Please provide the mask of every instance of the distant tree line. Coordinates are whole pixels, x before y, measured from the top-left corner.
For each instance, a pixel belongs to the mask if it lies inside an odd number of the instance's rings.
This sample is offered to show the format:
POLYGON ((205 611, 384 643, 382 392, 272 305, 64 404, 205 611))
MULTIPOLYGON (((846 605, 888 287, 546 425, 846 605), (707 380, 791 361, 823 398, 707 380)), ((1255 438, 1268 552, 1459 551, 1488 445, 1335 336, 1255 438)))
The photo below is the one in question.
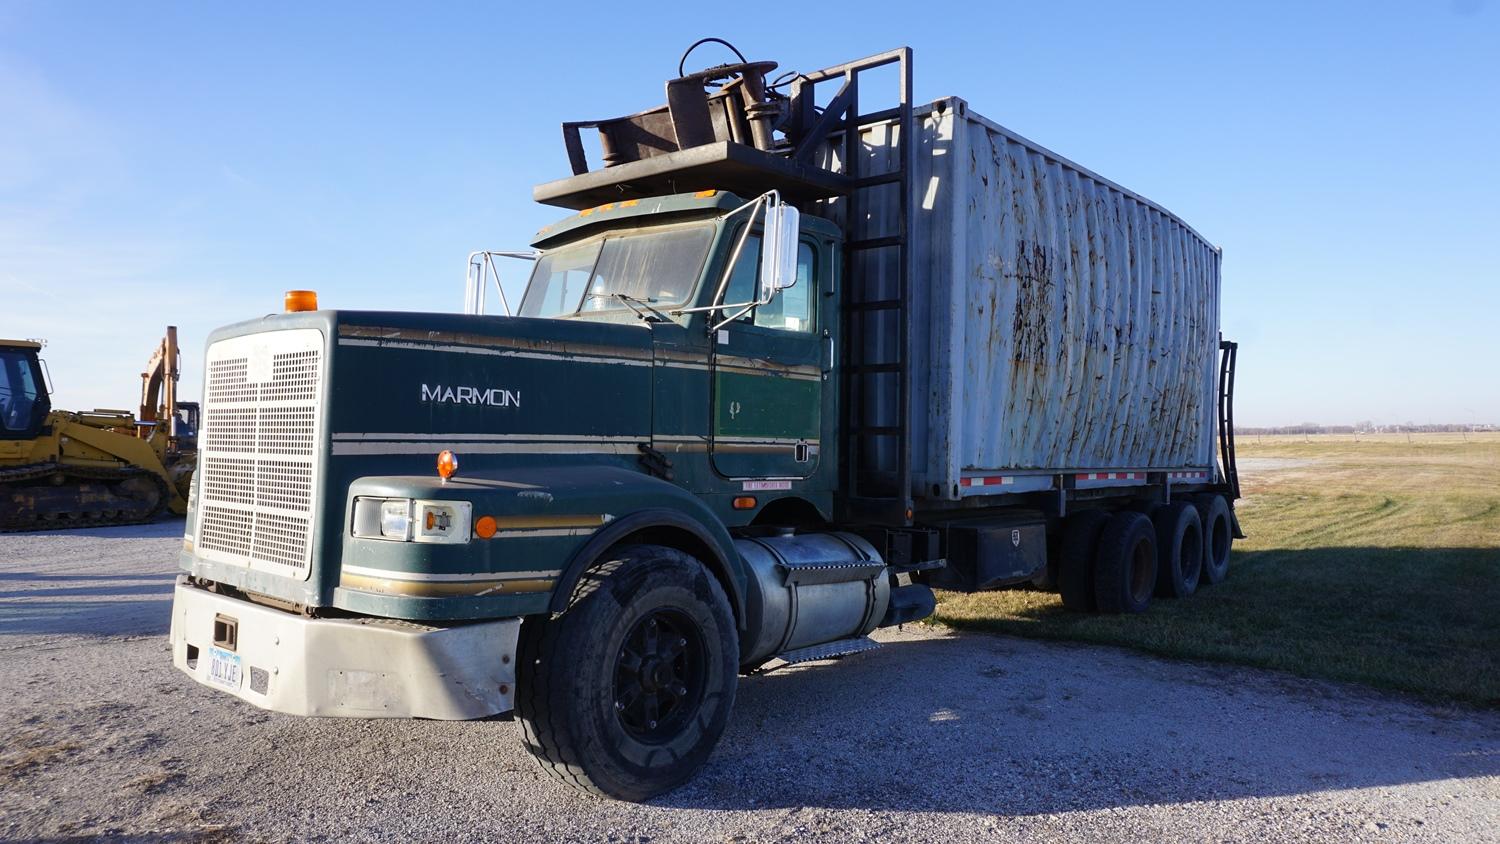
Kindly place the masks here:
POLYGON ((1449 432, 1487 432, 1500 431, 1500 425, 1490 424, 1421 424, 1409 422, 1402 424, 1378 424, 1368 421, 1348 425, 1326 425, 1310 422, 1285 426, 1257 427, 1235 426, 1236 433, 1246 435, 1273 435, 1286 434, 1297 435, 1320 434, 1428 433, 1449 432))

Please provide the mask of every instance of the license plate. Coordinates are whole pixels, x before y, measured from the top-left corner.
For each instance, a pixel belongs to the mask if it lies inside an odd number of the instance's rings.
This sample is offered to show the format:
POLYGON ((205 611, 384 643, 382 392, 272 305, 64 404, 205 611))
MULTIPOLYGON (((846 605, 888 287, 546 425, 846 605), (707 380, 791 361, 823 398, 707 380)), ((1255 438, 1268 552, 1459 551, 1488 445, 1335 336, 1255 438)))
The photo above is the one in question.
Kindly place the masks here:
POLYGON ((237 692, 241 687, 243 676, 242 659, 240 655, 215 647, 209 647, 208 673, 207 678, 210 683, 237 692))

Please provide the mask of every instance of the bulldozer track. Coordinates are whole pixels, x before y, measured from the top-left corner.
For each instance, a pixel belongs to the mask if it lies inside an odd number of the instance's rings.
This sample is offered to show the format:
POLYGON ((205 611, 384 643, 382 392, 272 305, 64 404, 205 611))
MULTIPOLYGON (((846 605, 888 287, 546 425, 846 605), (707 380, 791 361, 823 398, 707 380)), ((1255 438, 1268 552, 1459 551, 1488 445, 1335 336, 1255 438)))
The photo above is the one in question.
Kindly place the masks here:
POLYGON ((165 480, 155 473, 139 467, 87 467, 60 465, 54 461, 20 466, 0 468, 0 496, 11 488, 29 481, 43 479, 61 473, 66 478, 75 480, 120 481, 135 478, 148 478, 157 489, 157 504, 149 509, 120 509, 108 511, 56 511, 43 515, 18 518, 0 511, 0 533, 41 530, 141 524, 155 521, 167 508, 171 500, 171 491, 165 480))

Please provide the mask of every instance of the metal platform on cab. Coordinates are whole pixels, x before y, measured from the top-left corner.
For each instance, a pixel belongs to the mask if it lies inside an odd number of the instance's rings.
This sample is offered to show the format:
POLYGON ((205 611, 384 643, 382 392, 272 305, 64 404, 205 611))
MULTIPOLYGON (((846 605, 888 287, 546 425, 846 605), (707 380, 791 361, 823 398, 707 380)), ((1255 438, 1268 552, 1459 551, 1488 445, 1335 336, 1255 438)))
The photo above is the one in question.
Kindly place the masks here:
POLYGON ((849 178, 814 165, 731 141, 720 141, 604 168, 534 186, 533 197, 539 203, 578 210, 616 201, 711 189, 728 191, 747 197, 759 195, 772 186, 793 202, 825 198, 847 193, 853 184, 849 178))

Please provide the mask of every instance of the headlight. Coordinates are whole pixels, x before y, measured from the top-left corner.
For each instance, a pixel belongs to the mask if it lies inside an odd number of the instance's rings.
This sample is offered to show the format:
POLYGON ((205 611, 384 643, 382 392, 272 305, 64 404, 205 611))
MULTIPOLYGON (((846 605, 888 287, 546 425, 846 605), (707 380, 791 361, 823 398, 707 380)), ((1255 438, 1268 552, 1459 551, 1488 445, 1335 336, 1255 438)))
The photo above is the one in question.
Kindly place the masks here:
POLYGON ((380 534, 386 538, 398 540, 406 540, 410 538, 410 531, 411 521, 410 514, 412 502, 408 499, 384 500, 380 507, 380 534))
POLYGON ((355 537, 443 544, 462 544, 470 541, 472 508, 471 502, 357 497, 354 504, 352 532, 355 537))

